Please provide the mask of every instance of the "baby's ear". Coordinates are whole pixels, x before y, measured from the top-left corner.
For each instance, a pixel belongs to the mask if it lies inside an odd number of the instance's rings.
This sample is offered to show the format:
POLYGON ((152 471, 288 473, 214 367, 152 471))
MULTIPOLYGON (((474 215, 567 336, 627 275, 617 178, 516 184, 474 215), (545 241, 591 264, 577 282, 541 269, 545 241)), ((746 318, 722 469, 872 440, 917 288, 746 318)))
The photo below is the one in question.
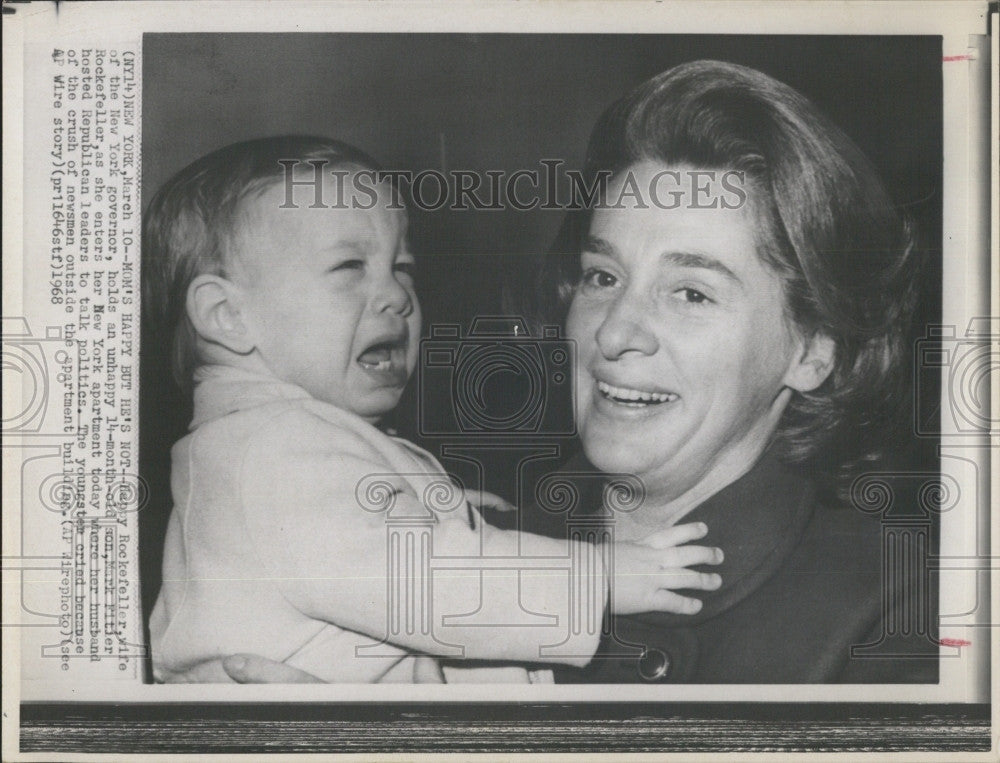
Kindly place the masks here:
POLYGON ((242 294, 238 286, 224 277, 208 274, 203 274, 196 277, 188 287, 186 303, 187 314, 197 333, 202 339, 222 346, 237 354, 244 355, 249 353, 256 347, 243 314, 242 294))
POLYGON ((836 346, 833 339, 822 333, 817 333, 810 337, 803 339, 801 345, 790 365, 784 380, 786 386, 800 392, 808 392, 820 387, 832 371, 836 355, 836 346))

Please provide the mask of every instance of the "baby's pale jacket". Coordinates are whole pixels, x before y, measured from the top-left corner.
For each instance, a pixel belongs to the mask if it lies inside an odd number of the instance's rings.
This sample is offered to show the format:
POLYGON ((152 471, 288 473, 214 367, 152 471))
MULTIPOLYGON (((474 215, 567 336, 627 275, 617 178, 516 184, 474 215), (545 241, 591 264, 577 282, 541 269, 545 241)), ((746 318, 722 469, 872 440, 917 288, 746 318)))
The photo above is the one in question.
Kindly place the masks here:
POLYGON ((570 580, 569 567, 558 560, 595 556, 589 544, 500 530, 478 521, 472 526, 464 499, 448 500, 443 468, 429 453, 404 440, 388 436, 355 415, 316 400, 296 385, 222 366, 206 366, 197 371, 191 432, 173 447, 171 484, 174 504, 165 542, 162 588, 150 620, 154 676, 161 682, 204 661, 239 653, 253 653, 300 668, 328 682, 412 681, 415 652, 475 660, 586 665, 598 647, 599 629, 580 627, 580 605, 602 612, 608 593, 603 565, 590 563, 587 580, 570 580), (386 565, 401 552, 391 544, 421 537, 403 532, 390 542, 390 522, 401 528, 430 524, 430 554, 449 563, 434 573, 419 566, 393 571, 386 565), (540 564, 480 565, 483 555, 553 559, 549 569, 540 564), (570 609, 571 590, 586 593, 575 614, 570 609), (406 600, 407 590, 431 603, 430 609, 406 600))

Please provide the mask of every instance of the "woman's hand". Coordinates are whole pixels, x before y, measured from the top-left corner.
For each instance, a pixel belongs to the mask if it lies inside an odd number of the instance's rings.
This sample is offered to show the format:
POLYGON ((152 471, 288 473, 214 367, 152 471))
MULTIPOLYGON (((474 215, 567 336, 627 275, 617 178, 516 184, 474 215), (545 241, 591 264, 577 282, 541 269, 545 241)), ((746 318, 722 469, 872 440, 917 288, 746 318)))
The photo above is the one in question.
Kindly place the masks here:
POLYGON ((318 677, 282 663, 273 661, 258 655, 248 654, 238 654, 223 658, 206 661, 195 666, 182 673, 176 673, 166 678, 165 683, 223 683, 232 682, 244 684, 301 683, 324 683, 318 677))
POLYGON ((723 553, 720 548, 691 545, 682 545, 705 536, 709 528, 702 523, 688 523, 657 532, 638 542, 620 542, 614 544, 614 567, 610 585, 612 611, 617 614, 632 614, 654 611, 662 611, 680 614, 694 614, 700 611, 702 604, 700 600, 675 593, 675 589, 717 590, 721 584, 721 577, 715 573, 704 573, 685 569, 691 566, 706 564, 720 564, 723 560, 723 553))
MULTIPOLYGON (((283 663, 277 662, 258 655, 250 654, 237 654, 221 659, 212 660, 200 664, 183 673, 176 674, 167 679, 166 683, 214 683, 233 682, 243 684, 316 684, 325 682, 316 676, 283 663)), ((444 677, 439 664, 434 658, 423 655, 417 655, 414 662, 414 683, 444 683, 444 677)))
POLYGON ((222 661, 223 667, 230 678, 237 683, 250 684, 266 684, 277 683, 294 684, 325 683, 319 678, 306 672, 282 663, 276 662, 257 655, 247 654, 238 654, 226 658, 222 661))

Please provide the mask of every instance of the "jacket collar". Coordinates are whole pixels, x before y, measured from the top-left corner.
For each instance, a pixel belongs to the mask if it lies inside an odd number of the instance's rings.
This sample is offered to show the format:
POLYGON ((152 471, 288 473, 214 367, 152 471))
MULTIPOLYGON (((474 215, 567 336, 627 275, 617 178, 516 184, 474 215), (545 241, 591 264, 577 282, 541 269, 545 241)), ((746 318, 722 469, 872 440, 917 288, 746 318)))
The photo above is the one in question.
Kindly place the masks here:
POLYGON ((299 386, 279 380, 269 376, 221 365, 208 365, 197 368, 194 375, 195 388, 193 417, 189 428, 193 430, 204 423, 238 411, 256 407, 277 401, 309 399, 311 395, 299 386))
POLYGON ((706 620, 730 608, 748 596, 774 574, 796 547, 814 511, 815 490, 812 483, 769 453, 765 453, 749 472, 708 499, 685 516, 683 522, 703 521, 709 529, 705 538, 696 542, 700 545, 719 546, 725 554, 724 563, 703 569, 718 572, 722 577, 722 586, 716 591, 691 593, 703 602, 703 609, 695 616, 660 613, 643 615, 640 619, 673 626, 690 626, 706 620))

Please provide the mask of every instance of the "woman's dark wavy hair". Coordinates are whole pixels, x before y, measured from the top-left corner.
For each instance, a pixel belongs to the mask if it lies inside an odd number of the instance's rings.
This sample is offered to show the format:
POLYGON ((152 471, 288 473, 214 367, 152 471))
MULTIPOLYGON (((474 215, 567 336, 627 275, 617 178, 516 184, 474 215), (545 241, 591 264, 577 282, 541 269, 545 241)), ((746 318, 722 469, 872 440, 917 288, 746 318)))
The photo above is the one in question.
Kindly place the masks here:
POLYGON ((174 379, 183 390, 190 386, 192 373, 197 364, 194 329, 186 313, 187 289, 196 276, 207 273, 224 276, 233 240, 237 234, 238 214, 242 202, 283 179, 285 170, 280 161, 323 162, 322 173, 345 166, 378 171, 379 166, 371 157, 351 145, 326 137, 289 135, 261 138, 228 145, 202 157, 179 171, 158 190, 143 215, 142 261, 143 315, 154 337, 171 343, 171 362, 174 379))
MULTIPOLYGON (((590 184, 603 172, 618 173, 640 161, 745 172, 753 210, 759 218, 758 254, 783 280, 786 313, 806 337, 822 331, 836 342, 836 363, 827 381, 813 392, 793 395, 770 447, 786 462, 839 468, 841 478, 849 478, 857 466, 878 457, 882 445, 901 422, 903 407, 908 405, 907 340, 917 293, 917 253, 909 223, 900 215, 868 160, 849 138, 795 90, 758 71, 724 62, 698 61, 677 66, 645 82, 604 112, 592 134, 583 174, 590 184)), ((562 319, 579 277, 580 240, 589 226, 590 210, 570 213, 538 281, 537 305, 558 303, 562 314, 547 317, 562 319)))

